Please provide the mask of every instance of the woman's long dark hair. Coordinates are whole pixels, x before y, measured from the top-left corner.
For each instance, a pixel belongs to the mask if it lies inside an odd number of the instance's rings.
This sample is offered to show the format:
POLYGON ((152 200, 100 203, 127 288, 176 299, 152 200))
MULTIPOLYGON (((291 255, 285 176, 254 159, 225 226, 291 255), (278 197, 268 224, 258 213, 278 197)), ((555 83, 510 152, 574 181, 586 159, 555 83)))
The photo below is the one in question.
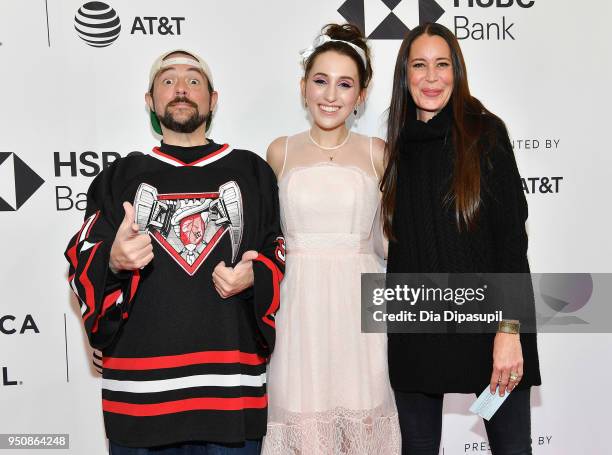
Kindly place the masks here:
MULTIPOLYGON (((445 199, 445 203, 454 205, 458 229, 466 228, 468 231, 474 229, 481 202, 480 171, 481 135, 491 131, 483 126, 484 117, 497 118, 485 108, 481 102, 470 94, 465 63, 458 41, 451 31, 442 25, 434 23, 425 23, 411 30, 403 40, 396 61, 391 101, 388 114, 387 144, 385 154, 386 169, 381 183, 384 232, 388 238, 394 239, 392 224, 395 205, 398 171, 400 143, 400 135, 407 119, 416 119, 416 106, 409 91, 408 82, 408 62, 411 46, 415 39, 424 34, 443 37, 450 49, 454 81, 452 93, 448 103, 452 103, 453 118, 452 136, 455 155, 453 177, 450 190, 445 199)), ((495 139, 491 137, 488 144, 495 139)))

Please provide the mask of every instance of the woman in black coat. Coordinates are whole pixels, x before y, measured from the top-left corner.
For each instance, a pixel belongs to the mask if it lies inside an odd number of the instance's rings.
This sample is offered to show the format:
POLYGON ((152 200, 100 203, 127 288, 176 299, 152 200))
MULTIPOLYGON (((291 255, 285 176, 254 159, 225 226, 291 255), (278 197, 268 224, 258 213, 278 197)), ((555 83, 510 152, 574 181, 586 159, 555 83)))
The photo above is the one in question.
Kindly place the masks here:
MULTIPOLYGON (((389 116, 387 146, 387 168, 382 182, 384 230, 390 240, 387 272, 392 273, 528 273, 526 221, 527 206, 513 152, 504 123, 470 94, 463 57, 455 36, 440 24, 424 24, 411 31, 403 41, 397 58, 389 116)), ((520 321, 506 320, 495 334, 389 334, 389 370, 399 412, 404 454, 438 455, 442 421, 443 393, 480 393, 488 383, 492 393, 511 394, 490 421, 484 421, 493 455, 531 453, 530 428, 530 387, 541 383, 535 333, 520 333, 520 321)))

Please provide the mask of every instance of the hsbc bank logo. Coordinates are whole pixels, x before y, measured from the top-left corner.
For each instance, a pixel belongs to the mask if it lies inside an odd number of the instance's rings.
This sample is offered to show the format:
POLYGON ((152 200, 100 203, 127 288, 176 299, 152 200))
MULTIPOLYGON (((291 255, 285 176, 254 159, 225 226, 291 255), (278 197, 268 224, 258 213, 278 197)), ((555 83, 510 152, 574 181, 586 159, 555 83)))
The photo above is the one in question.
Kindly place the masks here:
POLYGON ((37 174, 23 161, 15 153, 5 152, 0 152, 0 211, 16 211, 33 195, 45 181, 37 174))
POLYGON ((119 153, 110 151, 98 152, 89 150, 81 153, 73 152, 54 152, 54 176, 63 180, 61 185, 56 185, 55 189, 56 211, 65 211, 74 209, 82 211, 86 210, 87 199, 86 188, 78 188, 82 185, 82 181, 75 187, 64 179, 70 177, 95 177, 103 170, 110 166, 115 160, 121 157, 119 153))
POLYGON ((536 0, 458 0, 448 1, 447 6, 452 11, 445 11, 436 0, 345 0, 337 11, 342 15, 346 21, 358 25, 368 39, 403 39, 412 28, 427 22, 435 23, 446 13, 450 15, 448 22, 452 22, 452 30, 458 40, 491 41, 513 41, 517 39, 519 31, 516 23, 512 22, 511 18, 518 17, 517 12, 526 11, 535 6, 536 0), (482 15, 478 15, 478 20, 474 20, 470 13, 478 9, 490 10, 490 19, 481 23, 482 15), (502 13, 501 17, 495 13, 502 13))
POLYGON ((434 0, 346 0, 338 10, 346 21, 354 24, 362 30, 368 39, 403 39, 406 33, 416 26, 428 22, 436 22, 446 11, 434 0))

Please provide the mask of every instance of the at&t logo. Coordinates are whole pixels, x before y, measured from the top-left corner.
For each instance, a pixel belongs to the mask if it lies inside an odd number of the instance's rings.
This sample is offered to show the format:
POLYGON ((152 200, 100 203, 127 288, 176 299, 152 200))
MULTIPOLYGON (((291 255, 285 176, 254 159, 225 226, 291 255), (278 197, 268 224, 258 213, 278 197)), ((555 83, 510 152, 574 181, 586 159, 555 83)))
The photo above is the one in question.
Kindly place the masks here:
POLYGON ((75 29, 78 35, 84 42, 93 47, 106 47, 113 43, 119 36, 121 29, 120 19, 115 10, 105 3, 96 1, 92 1, 84 4, 77 12, 74 19, 75 23, 75 29))
MULTIPOLYGON (((107 3, 96 1, 86 3, 79 8, 74 18, 74 25, 77 35, 89 46, 101 48, 109 46, 117 40, 121 31, 121 20, 116 11, 107 3)), ((151 36, 155 35, 166 36, 181 35, 182 31, 181 27, 186 17, 146 16, 135 16, 131 22, 130 35, 151 36)))

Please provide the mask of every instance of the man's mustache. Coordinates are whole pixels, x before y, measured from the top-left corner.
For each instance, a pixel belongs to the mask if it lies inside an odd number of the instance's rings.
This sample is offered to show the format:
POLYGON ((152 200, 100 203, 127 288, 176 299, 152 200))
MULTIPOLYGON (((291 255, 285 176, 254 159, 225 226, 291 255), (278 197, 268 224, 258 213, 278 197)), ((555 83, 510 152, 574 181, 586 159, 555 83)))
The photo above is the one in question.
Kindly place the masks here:
POLYGON ((184 103, 196 109, 198 108, 197 104, 185 97, 177 97, 169 103, 168 106, 172 106, 179 103, 184 103))

